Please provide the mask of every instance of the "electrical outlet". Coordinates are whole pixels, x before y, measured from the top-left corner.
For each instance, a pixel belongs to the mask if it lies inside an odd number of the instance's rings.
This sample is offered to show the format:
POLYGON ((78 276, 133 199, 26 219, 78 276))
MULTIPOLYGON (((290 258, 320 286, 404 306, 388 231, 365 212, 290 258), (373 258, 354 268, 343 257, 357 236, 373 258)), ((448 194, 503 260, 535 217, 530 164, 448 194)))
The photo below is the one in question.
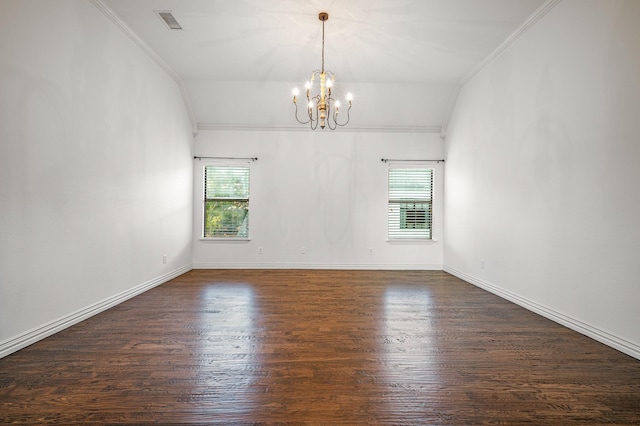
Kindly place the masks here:
POLYGON ((303 246, 301 249, 301 254, 306 254, 307 249, 305 249, 307 248, 303 246))
POLYGON ((263 254, 263 247, 259 247, 258 250, 258 254, 263 254))
POLYGON ((485 269, 485 259, 481 259, 480 261, 480 265, 481 269, 485 269))
POLYGON ((167 262, 167 255, 165 254, 162 259, 163 260, 163 264, 166 264, 167 262))
POLYGON ((373 255, 373 248, 369 248, 369 252, 368 253, 369 255, 373 255))

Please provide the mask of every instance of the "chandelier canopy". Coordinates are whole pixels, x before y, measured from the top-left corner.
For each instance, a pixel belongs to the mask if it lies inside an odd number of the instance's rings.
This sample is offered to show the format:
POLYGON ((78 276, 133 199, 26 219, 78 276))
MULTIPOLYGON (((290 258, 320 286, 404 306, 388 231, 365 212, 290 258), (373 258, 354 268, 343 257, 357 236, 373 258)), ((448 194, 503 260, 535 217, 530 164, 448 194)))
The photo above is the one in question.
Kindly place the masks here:
POLYGON ((349 121, 349 113, 352 106, 352 95, 347 92, 346 99, 348 105, 346 113, 346 119, 342 124, 337 120, 340 112, 340 101, 332 97, 332 89, 335 78, 335 74, 331 71, 325 69, 324 47, 325 43, 324 38, 325 31, 324 26, 329 17, 328 13, 322 11, 318 17, 322 24, 322 65, 320 70, 313 71, 310 80, 305 83, 306 96, 307 102, 307 115, 301 120, 298 116, 298 109, 297 98, 299 94, 298 88, 293 89, 293 102, 295 106, 295 117, 298 122, 302 124, 309 124, 311 129, 315 130, 319 125, 321 129, 327 128, 334 130, 339 126, 345 126, 349 121), (312 94, 313 84, 317 77, 320 82, 319 92, 312 94))

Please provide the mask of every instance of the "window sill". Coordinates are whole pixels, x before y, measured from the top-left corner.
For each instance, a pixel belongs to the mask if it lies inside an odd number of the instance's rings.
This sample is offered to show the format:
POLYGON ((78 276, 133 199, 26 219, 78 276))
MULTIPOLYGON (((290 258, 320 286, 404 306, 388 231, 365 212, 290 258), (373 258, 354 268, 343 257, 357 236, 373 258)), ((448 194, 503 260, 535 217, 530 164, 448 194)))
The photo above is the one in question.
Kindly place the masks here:
POLYGON ((410 245, 419 244, 431 244, 436 243, 439 241, 435 239, 397 239, 389 240, 388 238, 387 243, 392 244, 412 244, 410 245))
POLYGON ((246 243, 250 242, 250 238, 200 238, 200 241, 204 243, 232 243, 239 244, 246 243))

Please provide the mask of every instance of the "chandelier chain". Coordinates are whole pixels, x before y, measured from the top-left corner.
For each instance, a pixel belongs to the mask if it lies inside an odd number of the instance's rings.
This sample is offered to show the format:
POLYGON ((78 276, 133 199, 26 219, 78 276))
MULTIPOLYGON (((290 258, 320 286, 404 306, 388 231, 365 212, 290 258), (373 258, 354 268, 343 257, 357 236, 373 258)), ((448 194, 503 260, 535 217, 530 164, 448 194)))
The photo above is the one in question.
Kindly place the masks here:
POLYGON ((325 20, 322 20, 322 70, 323 74, 325 70, 324 62, 325 64, 325 20))

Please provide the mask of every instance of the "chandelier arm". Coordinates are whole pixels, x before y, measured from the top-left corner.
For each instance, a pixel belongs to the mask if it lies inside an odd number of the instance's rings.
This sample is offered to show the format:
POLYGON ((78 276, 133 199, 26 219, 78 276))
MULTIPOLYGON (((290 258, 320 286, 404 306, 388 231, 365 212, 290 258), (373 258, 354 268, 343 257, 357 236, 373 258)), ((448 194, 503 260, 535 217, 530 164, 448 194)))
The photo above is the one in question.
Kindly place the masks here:
POLYGON ((338 123, 337 118, 337 114, 336 112, 334 121, 335 119, 336 126, 340 126, 341 127, 346 125, 349 123, 350 115, 349 113, 351 108, 351 105, 349 105, 349 106, 347 109, 347 120, 343 123, 342 124, 338 123))
POLYGON ((319 119, 318 105, 319 103, 319 95, 316 95, 316 96, 309 98, 310 104, 312 99, 314 102, 315 107, 309 108, 308 109, 309 121, 310 127, 313 131, 314 130, 316 129, 320 120, 319 119), (314 110, 315 112, 315 119, 314 116, 314 110))
MULTIPOLYGON (((331 100, 335 104, 335 99, 334 99, 329 96, 328 98, 327 107, 327 126, 328 126, 330 130, 335 130, 337 122, 336 121, 336 114, 335 112, 331 113, 331 100), (332 123, 333 121, 333 126, 331 125, 332 123)), ((335 109, 335 105, 334 106, 334 111, 335 109)))
POLYGON ((294 103, 295 107, 295 117, 297 121, 301 124, 308 124, 310 120, 302 122, 298 117, 298 107, 297 103, 298 102, 294 103))

